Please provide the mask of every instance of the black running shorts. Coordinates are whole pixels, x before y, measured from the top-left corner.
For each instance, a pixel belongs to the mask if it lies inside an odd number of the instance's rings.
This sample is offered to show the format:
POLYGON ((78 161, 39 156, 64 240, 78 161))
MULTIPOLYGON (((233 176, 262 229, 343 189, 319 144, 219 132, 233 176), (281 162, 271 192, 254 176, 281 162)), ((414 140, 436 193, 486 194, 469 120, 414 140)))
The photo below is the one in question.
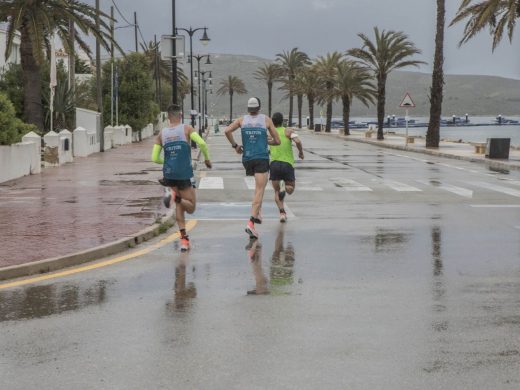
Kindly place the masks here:
POLYGON ((257 173, 265 173, 269 171, 269 160, 249 160, 243 162, 243 165, 246 170, 246 175, 249 176, 253 176, 257 173))
POLYGON ((270 165, 270 180, 275 181, 283 180, 286 182, 295 182, 295 172, 294 167, 290 164, 286 162, 276 161, 272 161, 270 165))
POLYGON ((164 179, 159 179, 160 184, 167 187, 174 187, 178 189, 179 190, 183 190, 193 186, 190 179, 184 180, 173 180, 162 178, 164 179))

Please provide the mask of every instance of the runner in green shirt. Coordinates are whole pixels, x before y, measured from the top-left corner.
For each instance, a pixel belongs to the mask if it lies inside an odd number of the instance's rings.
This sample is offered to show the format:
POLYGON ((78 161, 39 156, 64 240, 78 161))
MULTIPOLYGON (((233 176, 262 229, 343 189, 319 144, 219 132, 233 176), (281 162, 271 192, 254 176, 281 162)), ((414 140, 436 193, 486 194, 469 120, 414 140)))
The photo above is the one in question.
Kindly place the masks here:
POLYGON ((303 160, 304 156, 302 143, 294 129, 283 127, 283 115, 278 112, 273 114, 272 120, 278 134, 281 142, 279 146, 270 145, 270 178, 275 194, 275 201, 280 211, 280 222, 286 222, 287 216, 284 207, 284 198, 286 194, 293 194, 295 186, 294 158, 292 146, 293 141, 299 152, 298 157, 303 160))

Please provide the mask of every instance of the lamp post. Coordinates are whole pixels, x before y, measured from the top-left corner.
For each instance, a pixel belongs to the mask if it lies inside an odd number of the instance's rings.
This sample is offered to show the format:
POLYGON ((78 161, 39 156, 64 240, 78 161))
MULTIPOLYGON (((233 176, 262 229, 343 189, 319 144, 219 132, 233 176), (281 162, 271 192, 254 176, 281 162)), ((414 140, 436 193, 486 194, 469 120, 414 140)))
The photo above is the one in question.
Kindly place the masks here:
MULTIPOLYGON (((207 65, 211 65, 210 57, 209 53, 205 55, 193 55, 192 54, 191 59, 196 59, 197 61, 197 74, 203 74, 208 72, 201 72, 200 67, 200 62, 203 58, 207 58, 206 62, 204 63, 207 65)), ((199 115, 202 111, 201 110, 201 79, 199 76, 198 81, 198 107, 199 115)), ((199 133, 201 136, 203 131, 202 128, 201 122, 199 119, 199 133)))
MULTIPOLYGON (((192 38, 196 31, 204 30, 203 36, 200 40, 203 45, 207 45, 210 40, 207 34, 207 27, 204 27, 192 29, 192 26, 188 29, 184 28, 175 28, 175 35, 180 31, 184 31, 189 35, 190 47, 190 81, 191 87, 190 85, 191 105, 191 126, 195 127, 194 101, 193 71, 193 60, 192 62, 193 55, 193 51, 192 38)), ((192 141, 192 147, 196 149, 196 144, 192 141)))
POLYGON ((206 84, 209 80, 210 87, 212 84, 212 72, 210 71, 201 71, 200 73, 202 84, 203 82, 202 90, 202 94, 203 102, 202 107, 203 121, 204 119, 203 126, 203 130, 207 129, 207 109, 208 105, 207 94, 208 90, 206 86, 206 84), (207 79, 206 77, 205 79, 205 74, 209 74, 207 79))

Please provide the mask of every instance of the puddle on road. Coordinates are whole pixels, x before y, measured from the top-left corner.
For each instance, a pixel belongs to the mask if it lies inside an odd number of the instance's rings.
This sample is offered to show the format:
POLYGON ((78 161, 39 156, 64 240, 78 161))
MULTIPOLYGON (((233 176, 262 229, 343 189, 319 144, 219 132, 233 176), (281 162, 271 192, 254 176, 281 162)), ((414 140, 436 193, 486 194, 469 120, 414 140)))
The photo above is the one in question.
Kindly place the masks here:
MULTIPOLYGON (((295 283, 294 269, 296 258, 296 251, 291 241, 285 242, 285 226, 280 224, 276 238, 274 248, 269 266, 268 277, 264 271, 262 261, 262 244, 261 240, 251 240, 246 247, 247 255, 249 261, 251 265, 255 286, 253 289, 247 291, 245 295, 271 295, 275 296, 288 295, 292 294, 292 288, 295 283)), ((300 279, 297 284, 301 284, 304 282, 300 279)))
POLYGON ((81 309, 91 305, 98 305, 107 301, 107 288, 115 282, 105 280, 101 280, 90 286, 84 286, 69 284, 55 284, 35 286, 31 286, 11 291, 4 291, 0 292, 0 322, 32 319, 45 317, 70 311, 81 309))

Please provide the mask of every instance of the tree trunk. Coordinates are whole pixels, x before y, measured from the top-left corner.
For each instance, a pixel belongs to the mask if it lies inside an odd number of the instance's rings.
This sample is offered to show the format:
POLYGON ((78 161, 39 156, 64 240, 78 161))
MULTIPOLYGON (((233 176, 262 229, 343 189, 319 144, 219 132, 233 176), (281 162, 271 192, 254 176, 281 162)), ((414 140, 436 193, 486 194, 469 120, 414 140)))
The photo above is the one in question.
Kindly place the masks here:
POLYGON ((350 115, 350 111, 351 103, 349 98, 348 95, 344 95, 343 97, 342 95, 343 114, 344 130, 344 135, 350 135, 349 126, 350 115))
POLYGON ((232 110, 233 106, 232 108, 233 100, 233 94, 234 93, 230 92, 230 117, 229 119, 231 124, 232 120, 232 110))
POLYGON ((33 48, 30 34, 26 27, 21 29, 21 44, 20 48, 21 60, 21 64, 23 71, 24 99, 24 116, 26 122, 35 125, 43 132, 44 128, 43 121, 43 112, 41 92, 41 79, 40 66, 36 61, 33 54, 33 48))
POLYGON ((297 96, 298 114, 298 127, 301 128, 302 128, 302 113, 303 99, 303 95, 299 94, 297 96))
POLYGON ((378 85, 377 108, 377 113, 378 125, 377 140, 384 140, 383 129, 385 112, 386 90, 386 75, 379 75, 378 78, 378 85))
POLYGON ((291 126, 292 122, 293 108, 293 95, 291 91, 289 94, 289 111, 288 122, 288 126, 291 126))
POLYGON ((434 66, 432 74, 432 86, 430 92, 430 118, 426 138, 426 148, 438 148, 440 139, 440 123, 442 110, 443 92, 444 79, 443 72, 443 64, 444 60, 443 51, 444 38, 445 18, 445 0, 437 0, 437 28, 435 42, 435 49, 434 66))
POLYGON ((332 100, 331 100, 327 103, 326 114, 326 125, 325 132, 331 132, 332 111, 332 100))
POLYGON ((271 117, 272 111, 272 90, 273 84, 272 82, 268 82, 268 116, 271 117))
MULTIPOLYGON (((332 98, 328 98, 326 112, 326 125, 325 132, 331 132, 332 111, 332 107, 333 103, 332 98)), ((333 84, 331 82, 327 82, 327 91, 329 96, 330 96, 333 88, 333 84)))
POLYGON ((308 128, 312 130, 314 127, 314 96, 312 95, 308 95, 309 115, 309 124, 308 128))

